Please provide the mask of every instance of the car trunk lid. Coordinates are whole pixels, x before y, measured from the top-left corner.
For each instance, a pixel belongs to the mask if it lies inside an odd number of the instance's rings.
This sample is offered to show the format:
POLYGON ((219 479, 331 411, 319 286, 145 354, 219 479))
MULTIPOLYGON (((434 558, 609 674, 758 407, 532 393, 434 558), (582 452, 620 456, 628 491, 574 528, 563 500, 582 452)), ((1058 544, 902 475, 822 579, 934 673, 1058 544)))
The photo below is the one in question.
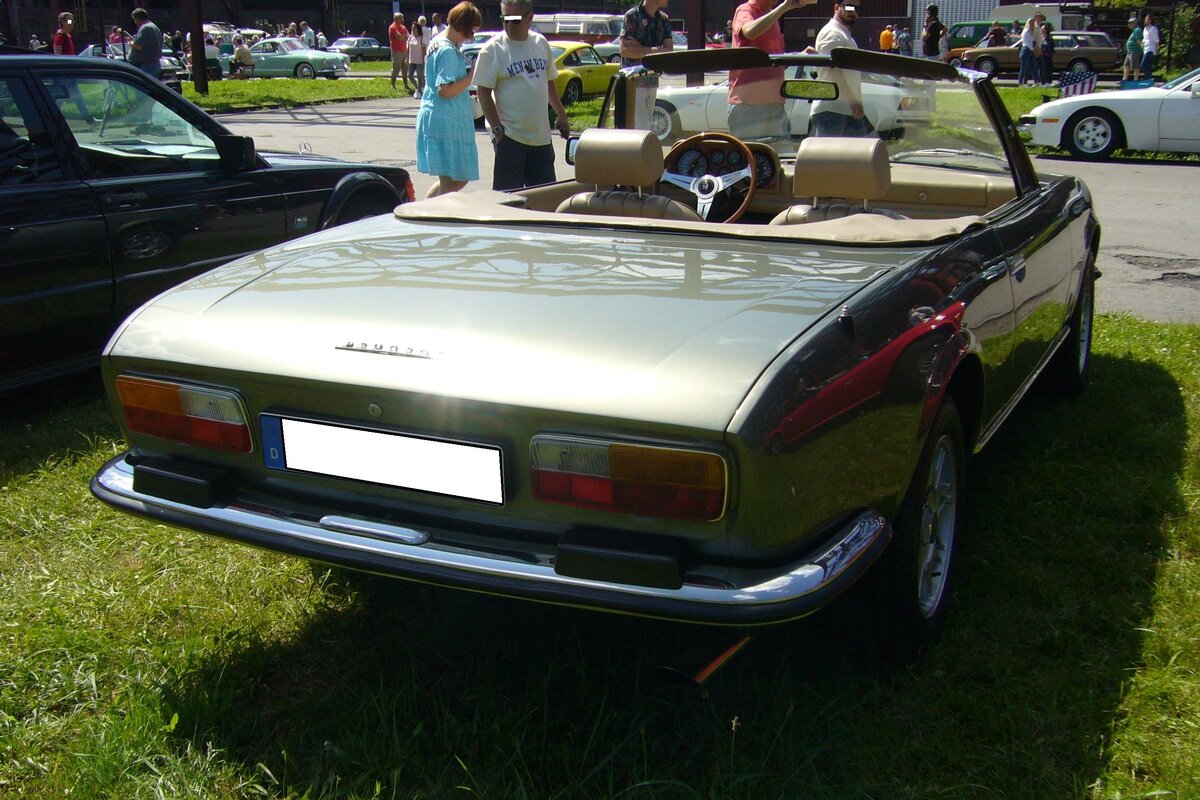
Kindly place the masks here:
POLYGON ((627 231, 596 231, 408 223, 382 217, 283 245, 215 271, 171 292, 146 309, 113 341, 112 353, 240 371, 521 407, 722 430, 760 374, 790 342, 897 261, 896 250, 782 244, 778 242, 627 231))

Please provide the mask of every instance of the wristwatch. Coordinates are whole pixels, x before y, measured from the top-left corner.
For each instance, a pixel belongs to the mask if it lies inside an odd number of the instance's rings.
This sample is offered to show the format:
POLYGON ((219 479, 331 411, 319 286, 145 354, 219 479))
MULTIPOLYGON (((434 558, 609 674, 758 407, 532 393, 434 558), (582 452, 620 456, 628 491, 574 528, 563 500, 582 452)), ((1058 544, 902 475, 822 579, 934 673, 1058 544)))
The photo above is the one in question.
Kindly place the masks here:
POLYGON ((491 129, 494 135, 503 135, 505 132, 505 128, 501 123, 491 127, 491 129))

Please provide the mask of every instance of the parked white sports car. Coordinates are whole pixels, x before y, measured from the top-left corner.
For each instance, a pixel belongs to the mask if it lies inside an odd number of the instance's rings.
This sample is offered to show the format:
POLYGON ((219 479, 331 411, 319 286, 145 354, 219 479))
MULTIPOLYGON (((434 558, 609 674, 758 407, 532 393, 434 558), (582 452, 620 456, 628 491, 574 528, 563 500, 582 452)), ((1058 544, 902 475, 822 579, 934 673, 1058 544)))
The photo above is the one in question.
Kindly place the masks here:
MULTIPOLYGON (((650 128, 662 142, 671 142, 702 131, 729 131, 728 118, 731 106, 728 101, 728 79, 716 83, 695 87, 663 87, 658 90, 650 128)), ((900 83, 883 76, 873 76, 863 82, 865 115, 884 139, 902 136, 905 123, 928 122, 932 109, 932 95, 915 94, 912 88, 901 88, 900 83)), ((811 103, 807 101, 787 100, 787 106, 793 135, 803 135, 808 131, 811 103)), ((799 77, 799 67, 790 67, 785 76, 790 79, 799 77)))
POLYGON ((1155 151, 1200 152, 1200 68, 1163 85, 1146 88, 1092 93, 1052 101, 1038 106, 1019 120, 1021 129, 1029 134, 1034 144, 1064 148, 1077 158, 1095 160, 1107 158, 1118 148, 1155 151))

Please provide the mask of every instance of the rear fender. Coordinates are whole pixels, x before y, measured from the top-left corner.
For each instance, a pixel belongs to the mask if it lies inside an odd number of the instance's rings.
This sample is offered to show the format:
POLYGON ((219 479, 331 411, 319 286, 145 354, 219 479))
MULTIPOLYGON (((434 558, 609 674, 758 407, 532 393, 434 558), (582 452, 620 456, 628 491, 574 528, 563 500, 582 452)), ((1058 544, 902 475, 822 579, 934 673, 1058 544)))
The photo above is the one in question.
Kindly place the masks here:
POLYGON ((360 192, 369 194, 384 193, 398 205, 403 201, 392 184, 376 173, 363 171, 348 174, 337 183, 326 202, 321 214, 320 231, 334 226, 342 211, 353 197, 358 196, 360 192))

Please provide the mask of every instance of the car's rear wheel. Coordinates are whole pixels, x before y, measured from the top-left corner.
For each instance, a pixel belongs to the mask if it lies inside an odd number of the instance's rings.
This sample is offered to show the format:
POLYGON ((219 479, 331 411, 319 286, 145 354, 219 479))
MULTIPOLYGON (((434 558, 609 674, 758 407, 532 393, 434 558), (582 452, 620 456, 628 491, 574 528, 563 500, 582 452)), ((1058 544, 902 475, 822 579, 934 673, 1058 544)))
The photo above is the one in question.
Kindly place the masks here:
POLYGON ((310 63, 304 62, 295 66, 294 73, 295 77, 301 79, 314 79, 316 75, 314 67, 310 63))
POLYGON ((657 101, 651 113, 650 129, 662 143, 672 143, 681 137, 681 123, 677 111, 665 101, 657 101))
POLYGON ((564 105, 571 105, 580 101, 583 95, 582 82, 576 79, 572 79, 568 83, 564 90, 562 100, 564 105))
POLYGON ((1089 264, 1085 269, 1079 293, 1069 325, 1068 336, 1055 355, 1047 370, 1047 376, 1054 390, 1066 397, 1076 397, 1086 388, 1089 376, 1094 310, 1094 288, 1095 274, 1094 267, 1089 264))
POLYGON ((1078 112, 1071 117, 1064 128, 1062 145, 1076 158, 1088 160, 1101 160, 1110 157, 1121 145, 1123 138, 1123 131, 1117 117, 1105 108, 1088 108, 1078 112))
POLYGON ((1079 58, 1073 60, 1068 64, 1067 71, 1078 74, 1093 71, 1092 64, 1087 59, 1079 58))
POLYGON ((998 68, 997 62, 992 57, 981 57, 975 63, 975 69, 987 75, 993 76, 997 74, 998 68))
POLYGON ((949 59, 949 64, 953 67, 957 68, 962 66, 962 59, 956 56, 949 59))
POLYGON ((874 569, 869 627, 876 640, 870 643, 884 655, 907 658, 939 635, 945 624, 952 590, 956 579, 959 536, 965 505, 965 470, 966 452, 962 425, 955 403, 947 396, 934 419, 910 486, 894 524, 894 539, 874 569))
POLYGON ((615 53, 607 58, 608 63, 618 63, 618 64, 622 62, 622 58, 619 53, 615 53))

